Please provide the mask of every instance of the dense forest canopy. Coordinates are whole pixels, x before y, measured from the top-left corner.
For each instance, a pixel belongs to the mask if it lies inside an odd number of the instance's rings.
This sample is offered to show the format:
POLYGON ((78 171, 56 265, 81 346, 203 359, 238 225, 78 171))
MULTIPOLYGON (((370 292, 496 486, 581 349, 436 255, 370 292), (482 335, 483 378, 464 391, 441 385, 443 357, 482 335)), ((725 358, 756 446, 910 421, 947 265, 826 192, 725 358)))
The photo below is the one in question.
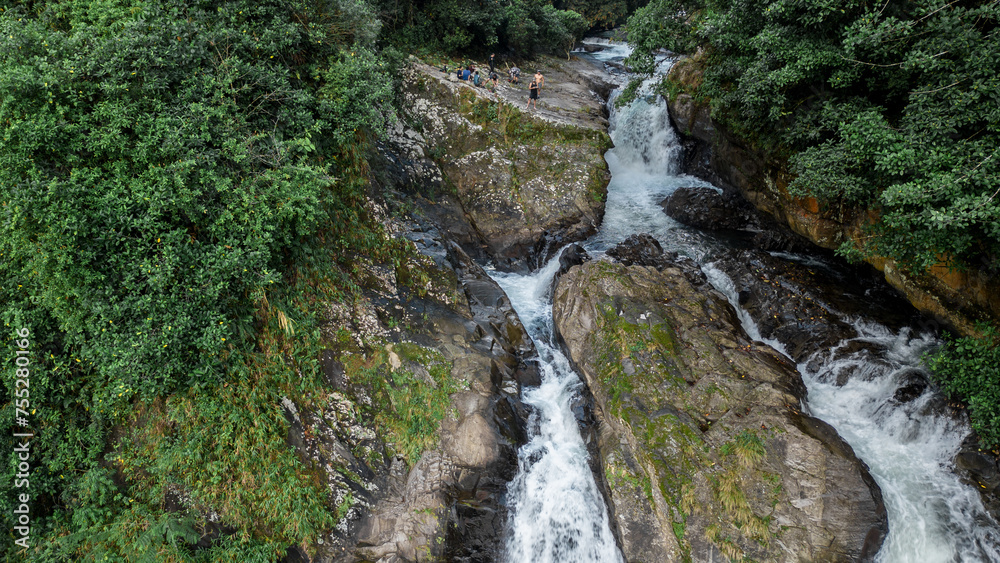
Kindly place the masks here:
POLYGON ((698 61, 705 69, 700 94, 711 100, 713 114, 736 132, 761 145, 791 152, 792 192, 815 196, 832 206, 844 204, 873 208, 881 217, 866 245, 842 249, 849 254, 882 254, 919 270, 943 261, 954 267, 972 266, 996 271, 1000 256, 1000 184, 1000 76, 1000 3, 937 0, 827 3, 795 0, 772 2, 655 0, 630 18, 628 39, 639 47, 632 62, 637 69, 649 71, 651 49, 662 47, 690 53, 703 49, 698 61))
POLYGON ((525 56, 540 50, 553 50, 569 46, 589 28, 604 29, 623 23, 636 7, 645 4, 646 0, 557 0, 553 2, 544 0, 420 0, 414 1, 374 0, 386 27, 386 36, 395 42, 417 47, 443 49, 451 52, 466 49, 483 54, 495 50, 501 53, 525 56))

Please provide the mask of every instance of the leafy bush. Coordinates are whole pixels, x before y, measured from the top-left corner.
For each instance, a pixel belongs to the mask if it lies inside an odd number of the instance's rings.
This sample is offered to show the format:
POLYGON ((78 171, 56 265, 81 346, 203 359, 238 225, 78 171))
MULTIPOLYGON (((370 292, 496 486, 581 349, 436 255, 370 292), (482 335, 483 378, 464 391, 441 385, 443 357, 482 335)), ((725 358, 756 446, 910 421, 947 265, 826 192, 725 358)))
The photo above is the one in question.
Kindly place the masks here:
POLYGON ((708 60, 701 92, 712 100, 713 115, 744 138, 766 149, 794 152, 790 166, 797 177, 789 188, 793 194, 814 196, 830 207, 845 205, 869 207, 881 217, 862 253, 889 256, 917 271, 943 261, 959 269, 965 265, 994 267, 1000 252, 1000 205, 993 180, 1000 172, 1000 7, 995 3, 959 3, 931 0, 877 6, 855 1, 838 4, 784 0, 770 2, 739 0, 655 0, 629 19, 628 38, 638 47, 631 63, 635 69, 650 71, 650 50, 660 46, 689 51, 701 45, 708 60))
POLYGON ((941 350, 926 359, 934 377, 946 393, 966 403, 972 427, 978 433, 983 448, 1000 449, 1000 331, 994 326, 981 326, 984 336, 977 338, 973 337, 957 338, 949 336, 946 344, 941 350))
MULTIPOLYGON (((33 534, 43 560, 128 555, 145 545, 165 559, 190 560, 188 516, 163 511, 167 486, 184 489, 242 531, 237 539, 220 542, 226 553, 271 560, 286 547, 330 525, 324 489, 309 480, 284 442, 285 424, 277 405, 282 393, 318 384, 312 368, 283 359, 290 345, 266 336, 286 313, 272 317, 270 303, 292 303, 287 292, 303 289, 303 272, 334 270, 330 257, 345 262, 385 246, 383 234, 367 220, 364 206, 366 137, 391 115, 394 70, 371 50, 379 28, 370 6, 359 0, 246 0, 158 3, 68 0, 6 7, 0 14, 0 216, 0 316, 9 335, 23 326, 32 330, 33 471, 33 534), (162 422, 162 441, 137 456, 141 440, 123 441, 125 427, 149 434, 162 422), (251 476, 266 459, 269 468, 252 490, 232 492, 226 482, 251 476), (159 405, 163 421, 136 421, 152 405, 159 405)), ((5 527, 10 528, 14 458, 6 458, 0 503, 5 527)), ((295 357, 316 358, 316 334, 300 329, 295 357)), ((14 421, 13 405, 4 403, 0 426, 9 430, 14 421)), ((287 313, 307 329, 315 323, 289 309, 287 313)), ((11 453, 11 431, 5 431, 1 447, 11 453)), ((0 550, 14 554, 6 534, 0 550)), ((4 377, 5 392, 11 397, 12 378, 4 377)))

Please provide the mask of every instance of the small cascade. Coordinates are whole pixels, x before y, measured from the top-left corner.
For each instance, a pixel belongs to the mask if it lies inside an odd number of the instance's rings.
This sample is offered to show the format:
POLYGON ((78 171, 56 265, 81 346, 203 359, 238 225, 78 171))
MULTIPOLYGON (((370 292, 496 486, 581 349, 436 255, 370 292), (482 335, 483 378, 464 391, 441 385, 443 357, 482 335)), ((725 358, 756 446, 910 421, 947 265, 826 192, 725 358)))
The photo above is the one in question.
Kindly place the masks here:
MULTIPOLYGON (((797 365, 808 391, 806 411, 831 424, 866 464, 880 486, 889 519, 889 534, 878 557, 879 563, 986 563, 1000 561, 1000 536, 997 525, 983 508, 978 493, 958 479, 950 466, 970 428, 949 414, 942 400, 925 381, 922 355, 941 344, 932 334, 913 334, 909 327, 895 332, 871 320, 852 320, 858 335, 797 365)), ((736 287, 724 272, 709 263, 702 267, 710 282, 732 302, 747 334, 787 354, 781 342, 761 337, 756 324, 739 305, 736 287)))
POLYGON ((584 53, 589 51, 590 56, 601 61, 613 61, 623 59, 631 54, 634 49, 626 42, 598 37, 588 37, 581 41, 582 45, 573 51, 577 53, 584 53))
POLYGON ((951 465, 963 439, 970 431, 966 424, 950 415, 940 397, 928 386, 917 397, 907 397, 914 377, 921 378, 923 353, 940 344, 930 334, 911 334, 909 330, 894 332, 875 323, 857 321, 855 327, 861 335, 800 365, 799 369, 809 391, 808 405, 813 415, 830 423, 867 463, 882 490, 890 520, 890 531, 879 558, 886 563, 1000 562, 1000 538, 976 491, 961 482, 951 470, 951 465), (852 374, 841 386, 844 373, 852 374))
MULTIPOLYGON (((628 169, 632 173, 643 173, 662 176, 677 175, 679 172, 682 150, 678 137, 671 125, 667 105, 661 97, 653 95, 651 88, 656 79, 648 79, 639 89, 635 100, 626 107, 613 111, 610 116, 610 132, 616 148, 614 152, 618 166, 628 169)), ((615 103, 621 94, 621 90, 615 90, 609 101, 609 107, 614 108, 615 103)))
POLYGON ((580 398, 582 382, 553 341, 550 286, 560 263, 557 255, 545 267, 529 276, 492 272, 494 279, 502 286, 533 340, 539 353, 541 377, 541 386, 524 390, 522 400, 532 407, 533 414, 529 423, 529 442, 519 450, 519 472, 508 488, 508 506, 511 512, 504 560, 511 563, 620 563, 622 559, 611 531, 604 500, 588 464, 588 455, 573 408, 580 398))

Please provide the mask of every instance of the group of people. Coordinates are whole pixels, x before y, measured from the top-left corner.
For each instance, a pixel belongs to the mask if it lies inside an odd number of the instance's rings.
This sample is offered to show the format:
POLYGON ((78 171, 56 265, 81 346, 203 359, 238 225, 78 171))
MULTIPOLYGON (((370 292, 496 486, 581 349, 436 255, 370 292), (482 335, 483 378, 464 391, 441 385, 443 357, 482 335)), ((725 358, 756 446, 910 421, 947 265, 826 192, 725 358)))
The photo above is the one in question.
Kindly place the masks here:
POLYGON ((467 67, 458 69, 457 74, 457 78, 461 80, 466 80, 471 82, 476 86, 485 86, 494 91, 498 86, 499 76, 495 71, 491 70, 488 78, 484 80, 479 71, 473 65, 468 65, 467 67))
MULTIPOLYGON (((457 79, 471 81, 476 86, 485 86, 494 92, 498 87, 499 77, 495 65, 495 54, 491 54, 489 58, 489 72, 488 79, 484 81, 479 71, 471 64, 457 70, 457 79)), ((540 91, 544 84, 544 75, 537 69, 528 87, 529 93, 527 109, 534 105, 536 110, 540 91)), ((521 71, 518 67, 514 66, 508 69, 508 83, 513 84, 519 84, 521 71)))

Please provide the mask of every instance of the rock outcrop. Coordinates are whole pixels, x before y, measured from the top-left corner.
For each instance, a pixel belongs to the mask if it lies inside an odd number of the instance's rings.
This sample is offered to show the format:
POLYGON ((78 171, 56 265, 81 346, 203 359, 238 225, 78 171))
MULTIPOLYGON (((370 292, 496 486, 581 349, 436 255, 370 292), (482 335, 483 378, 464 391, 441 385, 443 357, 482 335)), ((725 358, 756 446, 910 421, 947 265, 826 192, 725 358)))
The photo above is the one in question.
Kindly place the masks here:
POLYGON ((394 183, 423 195, 420 208, 475 258, 492 261, 504 269, 523 269, 536 265, 561 246, 593 234, 602 217, 609 174, 602 154, 611 146, 604 117, 592 115, 603 106, 582 77, 579 82, 549 82, 542 97, 548 108, 543 116, 524 114, 516 101, 504 101, 518 92, 504 84, 499 95, 454 79, 452 75, 414 61, 404 74, 404 120, 393 128, 384 152, 394 183), (559 110, 555 101, 564 98, 565 104, 588 111, 559 110))
POLYGON ((756 216, 747 212, 741 200, 738 201, 714 189, 702 187, 686 187, 677 189, 661 204, 665 213, 683 224, 702 229, 715 230, 723 229, 736 230, 748 229, 756 226, 756 216))
MULTIPOLYGON (((791 178, 784 160, 754 149, 712 121, 707 104, 685 92, 697 89, 701 79, 699 64, 697 58, 680 62, 671 69, 670 80, 679 85, 681 92, 668 101, 672 119, 677 129, 687 140, 687 170, 724 188, 737 190, 758 209, 824 249, 836 249, 847 240, 864 241, 866 226, 876 219, 865 210, 837 207, 824 208, 815 198, 794 198, 786 190, 791 178)), ((919 275, 905 272, 892 260, 877 256, 865 259, 883 273, 886 280, 904 294, 916 308, 944 321, 965 334, 977 334, 973 321, 985 318, 1000 319, 1000 280, 986 272, 971 269, 963 272, 949 271, 945 266, 935 267, 919 275)))
POLYGON ((774 350, 751 342, 736 320, 734 310, 690 262, 663 253, 639 236, 628 243, 642 248, 620 249, 616 254, 634 256, 632 266, 600 260, 573 267, 560 277, 554 296, 554 321, 569 355, 592 391, 601 428, 599 447, 611 508, 627 561, 711 561, 752 559, 762 561, 865 561, 876 554, 888 528, 881 493, 864 466, 830 426, 797 410, 805 390, 794 366, 774 350), (647 256, 656 267, 642 265, 647 256))
POLYGON ((517 468, 516 449, 524 442, 526 413, 519 399, 520 383, 538 381, 534 347, 502 289, 455 244, 444 239, 436 227, 427 223, 410 225, 398 235, 409 238, 419 252, 395 268, 368 262, 357 276, 365 288, 365 295, 351 304, 333 304, 327 309, 329 349, 322 359, 330 390, 327 397, 311 398, 305 406, 286 400, 285 411, 292 424, 289 440, 326 481, 339 526, 305 551, 297 550, 300 559, 317 562, 340 561, 416 562, 421 561, 495 561, 498 557, 506 512, 500 500, 517 468))

